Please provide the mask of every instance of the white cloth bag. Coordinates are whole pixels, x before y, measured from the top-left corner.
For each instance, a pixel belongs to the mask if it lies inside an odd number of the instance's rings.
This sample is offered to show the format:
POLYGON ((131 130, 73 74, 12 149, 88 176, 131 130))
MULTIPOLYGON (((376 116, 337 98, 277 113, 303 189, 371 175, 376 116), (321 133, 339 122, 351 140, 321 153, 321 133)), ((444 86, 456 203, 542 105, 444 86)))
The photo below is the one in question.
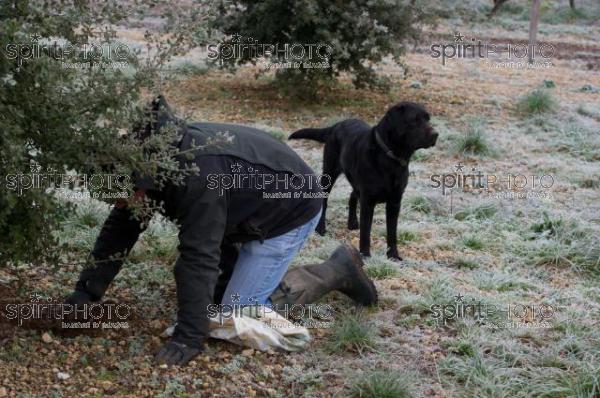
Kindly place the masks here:
MULTIPOLYGON (((310 341, 310 335, 307 328, 295 324, 273 311, 253 311, 251 306, 242 310, 241 316, 222 318, 214 317, 210 319, 210 337, 225 340, 241 346, 249 347, 257 350, 264 351, 274 350, 297 351, 303 350, 310 341)), ((166 335, 170 336, 174 333, 175 324, 165 331, 166 335)))

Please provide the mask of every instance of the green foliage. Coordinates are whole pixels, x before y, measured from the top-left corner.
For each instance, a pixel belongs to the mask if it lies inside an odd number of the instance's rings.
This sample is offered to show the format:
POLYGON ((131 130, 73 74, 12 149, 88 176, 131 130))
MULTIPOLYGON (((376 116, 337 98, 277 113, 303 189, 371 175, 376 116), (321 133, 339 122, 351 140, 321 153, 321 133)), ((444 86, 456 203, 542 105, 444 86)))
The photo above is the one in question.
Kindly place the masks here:
POLYGON ((485 246, 485 244, 480 240, 476 237, 471 235, 470 236, 466 236, 462 238, 462 244, 466 247, 475 250, 482 250, 485 246))
MULTIPOLYGON (((95 192, 86 189, 84 179, 96 176, 96 190, 104 193, 131 192, 129 177, 134 169, 151 176, 169 178, 173 176, 174 150, 167 145, 175 131, 165 133, 141 143, 130 133, 135 123, 149 121, 143 115, 142 105, 146 102, 141 93, 160 93, 161 71, 171 57, 186 52, 204 35, 206 25, 199 18, 209 14, 209 8, 197 4, 178 14, 169 11, 161 14, 162 27, 145 35, 147 50, 151 50, 150 56, 117 40, 114 25, 127 23, 131 18, 142 18, 167 1, 143 0, 126 4, 116 1, 100 2, 89 0, 75 2, 13 0, 0 2, 0 147, 0 175, 3 181, 0 191, 0 233, 3 241, 0 250, 0 267, 10 262, 48 260, 57 262, 56 231, 65 215, 74 209, 57 196, 65 188, 84 187, 80 192, 95 192), (122 177, 119 186, 108 187, 109 175, 122 177)), ((95 222, 93 215, 84 215, 79 222, 89 225, 95 222)))
POLYGON ((348 351, 359 352, 374 345, 372 337, 374 333, 372 325, 365 322, 363 318, 359 315, 345 315, 342 319, 336 320, 332 334, 330 335, 329 346, 331 351, 336 352, 341 350, 348 351))
POLYGON ((388 371, 376 371, 367 374, 358 379, 351 388, 352 397, 367 398, 408 398, 413 397, 411 380, 413 376, 405 373, 392 372, 388 371))
POLYGON ((394 277, 398 275, 398 270, 389 260, 385 259, 369 259, 365 268, 365 271, 370 278, 377 279, 385 279, 394 277))
POLYGON ((534 224, 531 229, 534 232, 545 237, 552 236, 556 236, 559 231, 564 227, 564 221, 560 218, 555 220, 551 219, 547 212, 543 212, 543 221, 539 223, 534 224))
POLYGON ((398 238, 398 242, 403 243, 413 242, 417 241, 421 238, 420 237, 418 233, 414 231, 405 229, 401 229, 397 231, 398 238))
POLYGON ((461 221, 468 219, 484 220, 491 218, 496 214, 497 210, 494 204, 484 204, 473 208, 464 210, 459 212, 455 214, 455 219, 461 221))
POLYGON ((561 219, 552 219, 544 212, 544 221, 532 226, 533 235, 527 235, 528 241, 521 249, 525 258, 535 265, 549 265, 571 267, 578 271, 584 272, 591 276, 597 277, 600 273, 600 240, 594 229, 587 228, 572 220, 568 222, 561 219))
POLYGON ((480 120, 474 120, 469 122, 469 124, 464 134, 458 137, 455 143, 455 152, 459 154, 488 155, 495 153, 491 148, 484 130, 485 124, 480 120))
POLYGON ((410 210, 426 214, 429 214, 432 210, 430 201, 427 197, 423 196, 417 196, 407 199, 407 206, 410 210))
POLYGON ((475 261, 468 259, 466 259, 461 257, 453 260, 450 264, 453 267, 460 269, 466 269, 473 270, 479 268, 479 264, 475 261))
POLYGON ((517 110, 522 114, 526 116, 532 116, 547 113, 553 111, 556 107, 556 102, 548 91, 541 89, 535 89, 521 98, 517 104, 517 110))
MULTIPOLYGON (((228 6, 223 5, 216 25, 229 37, 223 44, 227 45, 257 43, 285 46, 321 44, 330 46, 328 51, 324 46, 320 54, 325 57, 310 56, 307 49, 303 54, 297 46, 297 58, 291 59, 282 51, 274 50, 268 57, 270 62, 300 61, 300 68, 280 68, 275 76, 297 92, 321 86, 344 72, 351 73, 355 87, 381 87, 385 82, 376 75, 372 65, 390 56, 398 63, 405 50, 405 42, 418 36, 420 23, 431 21, 431 16, 422 11, 428 9, 408 2, 377 0, 354 0, 347 2, 303 0, 283 3, 277 0, 250 1, 246 0, 235 0, 228 6), (309 67, 310 63, 319 63, 324 59, 328 67, 309 67)), ((223 59, 224 66, 233 67, 247 63, 257 63, 260 55, 250 51, 243 51, 241 56, 223 59)))
POLYGON ((287 133, 281 130, 279 130, 269 129, 271 130, 267 130, 267 132, 277 139, 283 142, 287 139, 287 133))

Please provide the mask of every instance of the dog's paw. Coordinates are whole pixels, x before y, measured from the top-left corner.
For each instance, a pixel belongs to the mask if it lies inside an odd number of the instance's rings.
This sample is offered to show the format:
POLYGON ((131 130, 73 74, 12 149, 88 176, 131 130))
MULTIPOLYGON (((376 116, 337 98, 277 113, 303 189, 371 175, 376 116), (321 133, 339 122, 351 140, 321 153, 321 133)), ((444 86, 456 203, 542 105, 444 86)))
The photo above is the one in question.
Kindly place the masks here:
POLYGON ((349 230, 358 230, 359 228, 359 222, 356 220, 349 220, 347 226, 349 230))
POLYGON ((398 254, 397 250, 388 250, 387 254, 387 258, 392 261, 399 262, 403 260, 401 256, 398 254))

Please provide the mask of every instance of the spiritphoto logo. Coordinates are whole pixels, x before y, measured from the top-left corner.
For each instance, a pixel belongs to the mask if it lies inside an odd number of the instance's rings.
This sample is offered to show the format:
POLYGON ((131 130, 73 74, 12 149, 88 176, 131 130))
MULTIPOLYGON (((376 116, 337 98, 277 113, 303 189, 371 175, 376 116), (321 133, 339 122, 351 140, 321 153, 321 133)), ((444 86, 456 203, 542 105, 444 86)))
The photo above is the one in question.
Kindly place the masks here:
POLYGON ((532 69, 547 68, 552 66, 551 58, 555 55, 556 51, 555 46, 549 43, 540 43, 531 45, 522 43, 485 43, 473 37, 468 39, 459 32, 454 32, 454 41, 449 43, 435 43, 430 45, 430 54, 433 59, 441 59, 442 65, 446 65, 449 60, 455 59, 474 58, 485 59, 488 67, 501 68, 518 68, 516 69, 528 68, 532 69), (530 56, 534 62, 528 63, 530 56))
POLYGON ((227 190, 238 189, 250 189, 259 191, 263 191, 263 199, 304 198, 324 198, 327 193, 321 192, 302 192, 306 188, 311 191, 316 188, 323 190, 327 188, 331 185, 331 178, 329 175, 278 173, 263 173, 251 166, 247 166, 237 163, 231 164, 231 173, 212 173, 207 175, 207 189, 218 190, 221 197, 227 190))
POLYGON ((511 173, 509 172, 501 174, 485 173, 475 166, 471 167, 471 170, 466 170, 466 166, 459 162, 453 167, 453 171, 448 173, 436 174, 430 175, 431 187, 435 189, 439 189, 443 195, 447 195, 458 189, 463 192, 477 193, 481 193, 497 199, 519 199, 542 198, 547 199, 551 198, 551 189, 556 181, 551 174, 531 174, 511 173))
POLYGON ((216 44, 208 44, 206 48, 209 60, 219 61, 221 66, 227 61, 237 59, 259 59, 263 62, 259 64, 268 69, 310 68, 317 69, 323 69, 330 68, 329 60, 333 52, 333 48, 330 44, 324 43, 262 43, 251 37, 245 37, 239 34, 235 34, 231 38, 224 42, 216 44), (271 62, 274 58, 277 62, 271 62))
POLYGON ((31 293, 29 303, 7 303, 3 311, 8 320, 15 321, 18 326, 22 326, 24 322, 51 321, 61 321, 62 329, 125 329, 129 328, 128 320, 133 312, 128 304, 102 303, 95 303, 79 305, 65 304, 49 296, 44 296, 38 293, 31 293))
POLYGON ((69 174, 59 173, 55 170, 51 168, 44 170, 38 165, 33 165, 30 167, 31 173, 24 173, 18 172, 5 175, 4 185, 7 190, 16 192, 18 196, 22 196, 23 192, 27 190, 37 189, 42 190, 52 189, 57 190, 59 196, 63 196, 78 195, 100 199, 107 199, 111 198, 122 199, 127 198, 130 190, 132 186, 131 177, 125 174, 108 174, 104 173, 96 174, 69 174))
POLYGON ((278 323, 276 320, 269 323, 270 327, 281 327, 296 326, 308 328, 327 328, 332 326, 334 310, 332 306, 325 304, 257 304, 253 303, 245 304, 235 304, 210 304, 207 308, 209 318, 217 320, 221 326, 229 319, 247 316, 258 319, 268 319, 270 314, 277 314, 286 319, 290 320, 291 323, 278 323))
POLYGON ((107 68, 121 68, 127 66, 127 61, 134 53, 127 44, 121 43, 101 42, 95 42, 76 44, 68 42, 61 43, 44 38, 40 34, 35 33, 30 36, 30 43, 8 43, 2 51, 6 59, 15 60, 20 68, 24 61, 38 58, 47 57, 62 62, 62 67, 68 69, 95 66, 107 68))
POLYGON ((441 304, 432 304, 430 307, 430 317, 436 321, 439 326, 445 326, 449 323, 462 319, 473 319, 479 324, 485 327, 494 329, 547 328, 551 327, 550 322, 554 319, 557 312, 557 307, 543 302, 530 304, 518 303, 511 303, 501 306, 481 301, 472 297, 470 298, 459 293, 454 298, 454 302, 449 302, 441 304))

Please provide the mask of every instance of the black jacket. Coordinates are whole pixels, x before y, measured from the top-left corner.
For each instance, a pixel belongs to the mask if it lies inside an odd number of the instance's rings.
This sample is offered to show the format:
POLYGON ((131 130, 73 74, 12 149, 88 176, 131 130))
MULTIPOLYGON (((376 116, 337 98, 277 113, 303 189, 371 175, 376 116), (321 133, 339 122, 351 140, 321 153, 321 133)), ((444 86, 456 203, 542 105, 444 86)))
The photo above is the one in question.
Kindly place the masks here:
MULTIPOLYGON (((194 163, 200 169, 199 174, 187 177, 183 185, 166 184, 160 191, 152 180, 138 176, 136 187, 148 189, 148 197, 163 202, 163 213, 179 225, 179 257, 175 265, 178 305, 178 325, 173 339, 192 346, 201 346, 208 333, 207 306, 212 303, 214 290, 219 274, 220 248, 225 239, 231 242, 261 241, 284 234, 304 224, 317 215, 321 207, 321 190, 318 179, 308 165, 289 147, 263 131, 243 126, 207 123, 198 123, 182 127, 181 139, 177 144, 182 151, 197 147, 191 160, 182 155, 179 160, 182 168, 194 163)), ((142 231, 140 223, 132 218, 130 210, 114 208, 106 221, 92 253, 95 260, 100 262, 95 274, 90 271, 84 284, 93 295, 96 284, 99 295, 118 271, 122 261, 105 261, 116 254, 129 252, 142 231)))

